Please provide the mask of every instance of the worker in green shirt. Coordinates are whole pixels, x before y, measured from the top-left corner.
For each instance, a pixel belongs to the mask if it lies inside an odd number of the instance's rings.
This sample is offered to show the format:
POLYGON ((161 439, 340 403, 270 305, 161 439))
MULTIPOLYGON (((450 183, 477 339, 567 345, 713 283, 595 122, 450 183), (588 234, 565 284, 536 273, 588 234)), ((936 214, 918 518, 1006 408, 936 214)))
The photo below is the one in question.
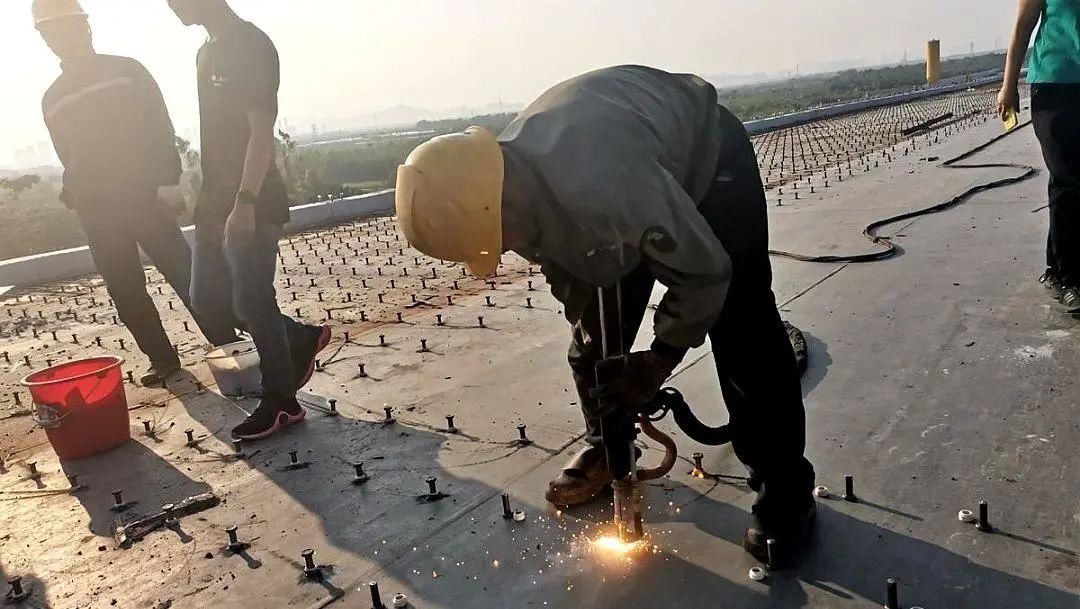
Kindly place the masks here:
POLYGON ((1080 0, 1020 0, 1017 18, 1009 48, 1003 85, 998 100, 999 111, 1003 117, 1019 109, 1018 82, 1021 68, 1035 27, 1039 25, 1031 55, 1027 79, 1031 86, 1032 121, 1050 174, 1049 189, 1050 226, 1047 251, 1047 269, 1040 281, 1055 292, 1056 297, 1069 308, 1073 317, 1080 317, 1080 0))

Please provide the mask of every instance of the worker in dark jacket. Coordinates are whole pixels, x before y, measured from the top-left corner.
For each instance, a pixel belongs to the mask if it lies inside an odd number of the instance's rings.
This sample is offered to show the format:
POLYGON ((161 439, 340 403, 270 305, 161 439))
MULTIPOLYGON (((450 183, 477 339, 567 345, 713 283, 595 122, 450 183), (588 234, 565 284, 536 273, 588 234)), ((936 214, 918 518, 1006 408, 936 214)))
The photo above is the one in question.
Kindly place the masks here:
MULTIPOLYGON (((174 130, 158 86, 146 69, 133 59, 95 53, 88 19, 77 0, 35 0, 32 8, 36 26, 47 44, 61 61, 62 73, 43 97, 43 115, 64 170, 62 201, 78 213, 94 260, 106 284, 120 317, 150 361, 150 368, 140 377, 144 385, 158 385, 180 368, 180 361, 163 327, 147 288, 139 247, 149 256, 186 306, 189 302, 191 251, 177 224, 177 212, 183 205, 176 186, 181 175, 181 163, 175 143, 174 130)), ((217 346, 237 340, 235 330, 229 325, 195 317, 206 337, 217 346)))
POLYGON ((569 359, 582 403, 590 447, 577 455, 548 488, 547 500, 564 505, 588 501, 613 480, 604 459, 594 386, 594 364, 601 356, 600 326, 622 329, 614 344, 633 345, 656 280, 668 288, 655 313, 652 348, 629 355, 625 378, 613 385, 622 404, 638 405, 653 399, 688 351, 710 338, 723 396, 730 414, 735 454, 751 471, 750 486, 759 493, 743 544, 755 557, 765 560, 767 539, 775 539, 776 558, 796 551, 807 538, 814 517, 814 470, 804 455, 805 419, 795 355, 772 295, 765 198, 753 148, 739 120, 717 104, 716 90, 702 79, 634 65, 597 70, 555 86, 524 110, 497 139, 481 127, 434 139, 418 147, 399 169, 396 196, 400 227, 414 247, 434 257, 465 263, 477 276, 492 275, 506 249, 540 265, 573 328, 569 359), (618 284, 622 292, 621 312, 609 304, 601 313, 596 290, 618 284))

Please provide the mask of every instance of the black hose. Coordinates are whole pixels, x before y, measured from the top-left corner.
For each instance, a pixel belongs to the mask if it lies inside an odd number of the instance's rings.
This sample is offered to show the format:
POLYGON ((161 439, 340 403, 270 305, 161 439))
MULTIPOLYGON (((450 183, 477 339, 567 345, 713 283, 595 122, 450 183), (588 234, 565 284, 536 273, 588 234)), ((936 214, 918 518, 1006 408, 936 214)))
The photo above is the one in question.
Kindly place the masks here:
POLYGON ((714 427, 707 426, 696 417, 682 395, 678 390, 669 387, 662 390, 656 399, 658 407, 670 411, 677 425, 689 438, 703 445, 714 446, 724 445, 732 441, 732 433, 729 425, 714 427))
POLYGON ((821 255, 817 256, 801 254, 780 250, 769 250, 771 255, 807 262, 828 263, 856 263, 873 262, 891 258, 899 252, 899 248, 891 242, 890 237, 877 236, 876 231, 881 228, 905 220, 944 211, 962 203, 978 193, 1024 181, 1038 175, 1038 169, 1029 165, 1008 163, 957 164, 1030 125, 1030 120, 1006 132, 998 135, 986 142, 940 164, 941 168, 965 169, 1003 168, 1024 170, 1022 174, 1014 177, 1004 178, 977 185, 946 201, 924 208, 875 221, 864 228, 863 235, 873 243, 884 248, 879 251, 860 254, 844 255, 821 255))

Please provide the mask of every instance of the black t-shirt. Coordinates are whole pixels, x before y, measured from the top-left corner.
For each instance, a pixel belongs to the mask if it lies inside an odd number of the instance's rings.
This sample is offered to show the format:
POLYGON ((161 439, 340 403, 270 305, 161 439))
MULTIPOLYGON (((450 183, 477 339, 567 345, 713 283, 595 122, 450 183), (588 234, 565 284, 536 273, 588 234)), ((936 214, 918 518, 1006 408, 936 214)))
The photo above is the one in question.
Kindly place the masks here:
MULTIPOLYGON (((197 223, 223 222, 231 211, 241 182, 250 134, 248 112, 255 108, 265 108, 277 112, 277 96, 280 80, 279 58, 275 46, 266 34, 251 23, 242 22, 222 37, 206 42, 198 53, 198 82, 201 122, 201 145, 203 185, 195 215, 197 223)), ((256 202, 256 214, 258 222, 284 225, 289 219, 288 199, 284 184, 276 163, 272 163, 256 202)))

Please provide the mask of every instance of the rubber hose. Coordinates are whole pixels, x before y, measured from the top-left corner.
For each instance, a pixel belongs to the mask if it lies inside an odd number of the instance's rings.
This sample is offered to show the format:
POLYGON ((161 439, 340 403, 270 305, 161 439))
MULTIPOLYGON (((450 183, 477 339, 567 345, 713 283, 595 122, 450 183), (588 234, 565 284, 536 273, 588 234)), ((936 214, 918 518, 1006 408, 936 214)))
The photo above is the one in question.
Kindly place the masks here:
POLYGON ((892 243, 889 237, 877 236, 876 231, 885 226, 905 220, 946 210, 962 203, 977 193, 1021 182, 1033 177, 1038 173, 1038 169, 1027 165, 1011 163, 968 164, 958 166, 959 162, 974 155, 1031 124, 1030 119, 1015 128, 998 135, 986 142, 940 164, 941 168, 965 169, 1003 168, 1024 170, 1022 174, 977 185, 944 202, 921 209, 901 214, 873 222, 865 227, 862 235, 876 245, 884 247, 883 250, 863 254, 841 255, 823 255, 817 256, 801 254, 780 250, 769 250, 770 255, 806 262, 829 263, 860 263, 880 261, 893 257, 899 252, 899 248, 892 243))
POLYGON ((679 393, 670 388, 664 390, 669 399, 665 401, 677 425, 688 437, 701 444, 709 446, 717 446, 726 444, 732 441, 732 434, 729 426, 710 427, 701 422, 694 414, 689 406, 679 393))
POLYGON ((659 430, 647 418, 642 417, 639 421, 640 428, 646 436, 660 443, 665 449, 665 455, 660 465, 654 468, 638 469, 637 474, 638 480, 643 481, 658 479, 668 474, 673 468, 677 461, 678 454, 676 444, 672 438, 659 430))

